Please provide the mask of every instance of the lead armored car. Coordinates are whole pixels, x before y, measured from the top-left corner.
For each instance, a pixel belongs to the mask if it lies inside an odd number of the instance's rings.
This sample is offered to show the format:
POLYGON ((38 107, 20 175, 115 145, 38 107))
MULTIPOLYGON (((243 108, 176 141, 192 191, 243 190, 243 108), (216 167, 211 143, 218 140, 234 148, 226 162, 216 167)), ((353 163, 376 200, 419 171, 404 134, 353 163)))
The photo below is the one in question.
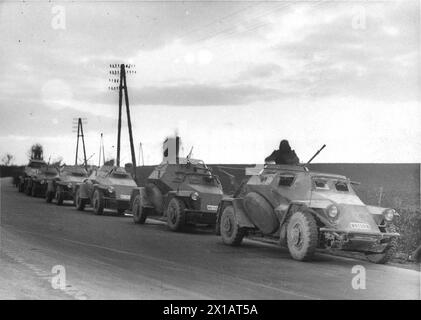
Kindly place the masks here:
POLYGON ((94 214, 98 215, 102 215, 105 208, 117 210, 118 214, 123 215, 125 211, 129 207, 130 197, 133 188, 138 186, 132 177, 124 168, 116 166, 109 166, 105 165, 98 169, 94 169, 90 175, 81 183, 76 185, 75 198, 75 205, 78 210, 83 211, 86 205, 90 204, 92 206, 94 214))
POLYGON ((187 158, 179 158, 178 153, 179 137, 174 138, 168 138, 164 143, 164 159, 162 163, 155 168, 146 181, 146 186, 133 189, 131 197, 131 205, 130 210, 133 215, 134 223, 143 224, 148 216, 154 216, 161 219, 166 220, 168 227, 174 231, 181 231, 187 224, 194 225, 202 224, 207 225, 215 225, 216 221, 216 212, 220 201, 223 195, 222 186, 217 176, 213 175, 211 171, 202 160, 191 159, 189 155, 187 158))
POLYGON ((57 205, 62 205, 65 200, 70 200, 74 201, 75 192, 77 184, 81 183, 86 179, 88 174, 86 170, 83 166, 71 165, 63 165, 59 170, 57 177, 48 181, 46 194, 45 195, 46 202, 51 203, 54 199, 57 205))
POLYGON ((369 261, 376 263, 386 263, 395 252, 396 240, 399 235, 394 227, 393 220, 398 214, 392 208, 383 208, 364 204, 356 194, 349 179, 341 175, 329 174, 309 171, 305 166, 293 165, 265 165, 264 169, 258 174, 251 177, 243 187, 241 194, 236 197, 223 199, 218 207, 217 226, 216 230, 226 245, 240 245, 244 236, 254 234, 277 237, 280 242, 288 247, 291 256, 297 260, 310 260, 314 255, 317 248, 330 248, 364 253, 369 261))

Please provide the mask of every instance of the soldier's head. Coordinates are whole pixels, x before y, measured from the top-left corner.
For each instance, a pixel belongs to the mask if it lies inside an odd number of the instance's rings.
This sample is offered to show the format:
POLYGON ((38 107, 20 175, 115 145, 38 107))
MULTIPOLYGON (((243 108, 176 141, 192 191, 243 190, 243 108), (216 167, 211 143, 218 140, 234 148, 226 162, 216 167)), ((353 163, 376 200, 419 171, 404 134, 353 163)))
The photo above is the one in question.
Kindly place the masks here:
POLYGON ((291 148, 289 144, 288 140, 283 140, 280 142, 279 149, 281 151, 291 151, 291 148))

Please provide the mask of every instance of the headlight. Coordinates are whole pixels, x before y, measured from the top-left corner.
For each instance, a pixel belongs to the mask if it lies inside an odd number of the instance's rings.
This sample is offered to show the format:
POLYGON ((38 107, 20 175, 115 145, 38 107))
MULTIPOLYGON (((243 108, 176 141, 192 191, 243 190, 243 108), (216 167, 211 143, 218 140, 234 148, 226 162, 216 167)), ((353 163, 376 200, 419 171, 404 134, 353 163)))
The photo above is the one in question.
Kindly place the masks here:
POLYGON ((108 193, 113 193, 114 192, 114 188, 112 186, 107 189, 108 193))
POLYGON ((41 179, 40 184, 44 184, 45 182, 46 181, 42 180, 41 179))
POLYGON ((332 205, 327 208, 327 210, 328 216, 333 219, 334 219, 338 216, 339 212, 339 210, 337 206, 336 205, 332 205))
POLYGON ((385 220, 389 222, 393 220, 395 214, 395 210, 393 209, 386 209, 385 211, 384 209, 383 215, 385 219, 385 220))
POLYGON ((72 189, 72 183, 68 183, 67 187, 70 189, 72 189))
POLYGON ((199 199, 199 194, 196 192, 194 192, 190 194, 191 198, 191 199, 195 201, 199 199))

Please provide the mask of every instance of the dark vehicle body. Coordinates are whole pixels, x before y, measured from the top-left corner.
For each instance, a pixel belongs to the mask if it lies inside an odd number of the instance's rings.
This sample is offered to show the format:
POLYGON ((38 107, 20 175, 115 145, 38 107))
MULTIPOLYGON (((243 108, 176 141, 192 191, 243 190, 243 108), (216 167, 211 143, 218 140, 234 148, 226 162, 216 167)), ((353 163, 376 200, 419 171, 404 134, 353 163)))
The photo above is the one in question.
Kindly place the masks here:
POLYGON ((214 225, 216 222, 216 214, 219 203, 223 195, 222 186, 217 176, 213 175, 211 171, 202 161, 190 159, 188 160, 180 158, 180 162, 185 162, 176 164, 167 163, 163 163, 157 166, 148 178, 146 186, 144 187, 135 188, 132 192, 130 210, 133 214, 134 222, 143 224, 148 216, 154 216, 166 220, 170 229, 175 231, 182 230, 185 225, 190 224, 195 224, 214 225))
POLYGON ((361 201, 352 188, 353 182, 343 176, 309 171, 305 166, 293 165, 266 165, 260 174, 251 177, 244 186, 239 196, 235 198, 224 198, 218 208, 218 216, 217 233, 221 235, 224 243, 231 245, 239 245, 243 237, 248 234, 257 234, 279 238, 281 244, 287 245, 292 257, 298 260, 308 260, 312 258, 316 248, 327 248, 361 252, 365 253, 368 260, 377 263, 384 263, 393 255, 399 234, 394 231, 393 220, 394 216, 399 215, 392 209, 366 205, 361 201))
POLYGON ((63 165, 59 170, 57 177, 48 181, 47 190, 45 194, 46 200, 50 204, 54 199, 57 205, 62 205, 64 200, 70 200, 74 201, 75 192, 77 184, 82 183, 87 177, 87 172, 83 166, 73 166, 63 165))
POLYGON ((25 190, 26 194, 36 197, 44 197, 46 193, 48 184, 51 180, 55 179, 58 175, 58 170, 54 167, 47 164, 42 166, 37 169, 32 168, 26 171, 28 175, 25 181, 25 190))
POLYGON ((75 205, 78 210, 84 210, 86 204, 90 204, 93 208, 94 213, 97 215, 102 215, 105 209, 114 209, 120 214, 124 214, 125 210, 129 208, 130 198, 133 188, 137 187, 136 183, 128 172, 124 168, 115 166, 107 166, 105 165, 98 169, 94 169, 90 175, 83 182, 76 185, 75 198, 75 205))

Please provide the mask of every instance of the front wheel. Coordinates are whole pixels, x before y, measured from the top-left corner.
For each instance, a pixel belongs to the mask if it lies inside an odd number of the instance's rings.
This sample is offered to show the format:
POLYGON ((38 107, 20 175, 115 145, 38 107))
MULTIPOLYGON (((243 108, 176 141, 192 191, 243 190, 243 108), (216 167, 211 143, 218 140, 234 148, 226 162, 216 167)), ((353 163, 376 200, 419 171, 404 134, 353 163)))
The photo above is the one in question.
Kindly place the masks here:
POLYGON ((45 196, 45 199, 47 203, 51 203, 53 198, 54 194, 52 191, 48 191, 48 189, 45 196))
POLYGON ((225 208, 222 213, 220 220, 220 231, 223 242, 228 245, 235 246, 240 245, 245 235, 245 230, 239 226, 235 218, 234 208, 230 205, 225 208))
MULTIPOLYGON (((397 238, 395 237, 391 239, 389 244, 386 248, 382 253, 366 253, 365 255, 368 261, 369 261, 376 264, 384 264, 390 260, 394 255, 396 251, 397 245, 397 238)), ((391 225, 391 226, 387 228, 387 232, 388 232, 392 233, 397 232, 395 225, 391 225)))
POLYGON ((35 183, 33 183, 31 189, 31 195, 32 197, 36 197, 37 193, 37 188, 35 183))
POLYGON ((167 211, 167 224, 172 231, 180 231, 185 225, 185 206, 183 201, 177 198, 172 198, 168 204, 167 211))
POLYGON ((56 196, 56 204, 60 206, 63 205, 64 197, 64 195, 61 187, 57 187, 56 193, 55 198, 56 196))
POLYGON ((294 260, 305 261, 311 260, 315 253, 317 247, 318 239, 318 231, 316 222, 314 218, 311 213, 305 212, 297 211, 289 218, 287 226, 287 244, 290 254, 294 260))
POLYGON ((80 190, 78 188, 75 193, 75 198, 74 200, 76 209, 80 211, 83 211, 85 207, 85 199, 81 198, 80 194, 80 190))
POLYGON ((95 215, 102 215, 104 210, 104 202, 103 195, 101 191, 97 189, 97 190, 94 191, 93 199, 92 203, 93 209, 95 215))
POLYGON ((134 223, 139 224, 144 224, 146 220, 147 216, 146 210, 143 208, 141 199, 140 195, 137 195, 134 200, 132 210, 134 223))

